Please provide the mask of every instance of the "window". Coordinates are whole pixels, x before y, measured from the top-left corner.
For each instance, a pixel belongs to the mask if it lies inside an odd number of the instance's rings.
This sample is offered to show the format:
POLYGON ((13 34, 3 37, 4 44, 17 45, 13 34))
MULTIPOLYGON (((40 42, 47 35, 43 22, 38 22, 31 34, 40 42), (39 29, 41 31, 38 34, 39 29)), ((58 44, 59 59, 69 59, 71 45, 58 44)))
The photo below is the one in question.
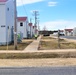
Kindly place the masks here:
POLYGON ((9 26, 6 27, 9 29, 9 26))
POLYGON ((5 25, 0 26, 3 27, 5 27, 5 25))
POLYGON ((21 21, 20 26, 23 26, 23 23, 21 21))
POLYGON ((9 11, 9 8, 7 8, 7 11, 9 11))

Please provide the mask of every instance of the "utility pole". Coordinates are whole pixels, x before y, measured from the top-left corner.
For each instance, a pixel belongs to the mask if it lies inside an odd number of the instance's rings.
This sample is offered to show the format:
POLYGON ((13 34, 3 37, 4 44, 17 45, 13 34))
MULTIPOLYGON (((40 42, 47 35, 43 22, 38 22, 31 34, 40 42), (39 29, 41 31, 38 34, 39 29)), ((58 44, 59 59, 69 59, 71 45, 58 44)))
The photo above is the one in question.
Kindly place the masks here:
POLYGON ((60 30, 58 30, 58 48, 60 48, 60 30))
POLYGON ((35 18, 35 26, 34 24, 35 28, 35 34, 38 34, 36 33, 37 25, 37 18, 38 20, 37 16, 39 15, 38 12, 39 11, 34 10, 36 11, 33 11, 35 18))
POLYGON ((17 15, 16 4, 16 0, 14 0, 14 49, 17 50, 17 15))

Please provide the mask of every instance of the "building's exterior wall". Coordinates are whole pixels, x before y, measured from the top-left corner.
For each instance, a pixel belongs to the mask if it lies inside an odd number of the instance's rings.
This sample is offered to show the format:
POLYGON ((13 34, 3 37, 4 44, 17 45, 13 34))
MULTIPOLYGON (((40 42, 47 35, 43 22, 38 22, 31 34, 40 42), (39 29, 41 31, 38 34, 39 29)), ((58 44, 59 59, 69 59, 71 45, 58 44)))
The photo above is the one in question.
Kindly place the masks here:
POLYGON ((24 22, 21 21, 19 22, 18 20, 17 25, 17 33, 21 32, 23 34, 23 38, 24 36, 23 32, 24 33, 24 22), (20 23, 22 23, 23 23, 23 26, 20 26, 20 23))
POLYGON ((33 37, 33 26, 31 26, 31 37, 33 37))
POLYGON ((66 36, 73 36, 73 29, 66 29, 68 30, 64 30, 65 37, 66 36))
POLYGON ((29 37, 30 38, 34 37, 33 36, 33 28, 32 23, 29 23, 28 27, 29 37))
POLYGON ((33 27, 31 26, 29 26, 30 37, 32 38, 33 36, 33 27))
POLYGON ((27 17, 25 24, 25 28, 24 33, 27 33, 25 35, 27 39, 28 37, 28 19, 27 17))
POLYGON ((30 38, 30 27, 28 23, 28 38, 30 38))
POLYGON ((33 25, 33 37, 35 34, 35 29, 33 25))
POLYGON ((0 15, 0 19, 1 17, 0 22, 0 36, 1 34, 0 41, 0 45, 6 45, 8 40, 8 43, 12 42, 13 33, 14 19, 14 4, 13 0, 7 0, 9 1, 0 3, 0 12, 1 10, 0 15))
POLYGON ((27 29, 28 31, 27 26, 27 21, 23 22, 25 21, 18 21, 17 24, 17 32, 21 32, 23 34, 23 38, 27 38, 27 29), (23 26, 20 26, 20 23, 23 23, 23 26))
POLYGON ((73 36, 76 36, 76 26, 73 30, 73 36))
POLYGON ((2 45, 6 43, 6 19, 5 8, 5 4, 0 4, 0 45, 2 45))
POLYGON ((28 17, 26 20, 26 35, 27 37, 26 38, 30 37, 29 36, 29 30, 28 21, 28 17))
POLYGON ((13 33, 14 23, 14 18, 15 20, 14 16, 15 17, 14 13, 15 9, 14 11, 15 6, 14 5, 14 1, 13 0, 9 0, 6 4, 6 21, 7 31, 6 32, 8 33, 7 38, 8 43, 9 42, 13 41, 13 33), (9 26, 9 30, 8 28, 9 26))

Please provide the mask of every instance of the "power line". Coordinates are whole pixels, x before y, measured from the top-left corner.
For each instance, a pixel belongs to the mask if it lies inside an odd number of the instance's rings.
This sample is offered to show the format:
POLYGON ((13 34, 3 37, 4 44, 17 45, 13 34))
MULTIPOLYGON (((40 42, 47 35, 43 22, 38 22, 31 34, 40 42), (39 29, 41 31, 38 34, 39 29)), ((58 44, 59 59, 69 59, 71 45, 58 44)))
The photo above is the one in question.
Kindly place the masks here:
POLYGON ((21 1, 23 5, 22 5, 25 12, 28 17, 28 15, 26 9, 23 3, 23 0, 21 0, 21 1))

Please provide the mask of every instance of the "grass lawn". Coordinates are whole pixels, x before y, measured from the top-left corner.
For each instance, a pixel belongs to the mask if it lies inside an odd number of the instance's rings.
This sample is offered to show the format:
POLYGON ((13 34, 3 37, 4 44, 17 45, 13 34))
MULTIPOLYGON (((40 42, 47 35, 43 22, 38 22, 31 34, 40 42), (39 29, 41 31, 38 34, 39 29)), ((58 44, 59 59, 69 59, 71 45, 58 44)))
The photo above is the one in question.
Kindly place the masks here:
MULTIPOLYGON (((22 50, 28 46, 33 40, 26 40, 28 39, 24 40, 20 43, 17 44, 18 50, 22 50)), ((8 50, 14 50, 14 44, 10 44, 12 45, 8 45, 8 50)), ((7 50, 7 46, 0 46, 0 50, 7 50)))
POLYGON ((64 39, 60 39, 60 48, 58 46, 58 39, 46 36, 43 36, 41 39, 39 47, 39 50, 44 50, 55 49, 76 49, 76 43, 65 41, 64 39))

